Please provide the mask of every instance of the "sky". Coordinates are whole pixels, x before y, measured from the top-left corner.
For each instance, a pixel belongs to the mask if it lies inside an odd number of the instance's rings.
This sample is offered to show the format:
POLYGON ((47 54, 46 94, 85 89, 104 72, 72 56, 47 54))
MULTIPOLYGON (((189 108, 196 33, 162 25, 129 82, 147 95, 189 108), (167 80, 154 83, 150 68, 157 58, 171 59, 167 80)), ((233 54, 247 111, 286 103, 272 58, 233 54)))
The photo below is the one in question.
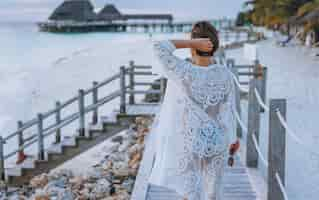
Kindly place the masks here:
MULTIPOLYGON (((96 8, 100 8, 107 3, 114 3, 122 12, 131 13, 137 12, 142 13, 154 12, 171 13, 177 18, 184 19, 210 19, 224 17, 229 17, 234 18, 242 7, 242 5, 245 0, 159 0, 153 1, 155 0, 91 0, 96 8)), ((63 0, 0 0, 0 21, 38 21, 45 20, 49 15, 63 0)))

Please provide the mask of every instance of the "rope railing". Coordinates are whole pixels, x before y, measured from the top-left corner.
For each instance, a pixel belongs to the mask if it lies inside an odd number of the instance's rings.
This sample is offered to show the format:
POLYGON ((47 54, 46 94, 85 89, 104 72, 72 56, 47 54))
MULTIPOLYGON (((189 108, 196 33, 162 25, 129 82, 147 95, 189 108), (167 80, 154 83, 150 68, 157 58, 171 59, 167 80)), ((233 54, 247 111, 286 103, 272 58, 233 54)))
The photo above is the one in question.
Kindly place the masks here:
POLYGON ((281 124, 285 129, 288 134, 294 141, 300 145, 307 151, 312 154, 318 155, 319 157, 319 153, 317 151, 313 150, 310 148, 309 148, 307 144, 302 141, 302 138, 301 140, 288 125, 286 121, 279 110, 276 110, 276 114, 281 124))
MULTIPOLYGON (((260 146, 258 144, 257 139, 255 134, 252 134, 252 138, 253 140, 254 146, 260 158, 260 159, 266 168, 270 167, 268 162, 265 158, 261 151, 260 146)), ((275 176, 278 185, 279 185, 281 191, 283 195, 285 200, 289 200, 288 197, 286 190, 278 173, 277 171, 276 174, 276 178, 275 176)), ((248 132, 248 130, 246 126, 244 124, 238 113, 239 112, 235 112, 235 116, 237 120, 240 125, 242 130, 246 133, 248 132)))
POLYGON ((270 110, 270 109, 263 101, 257 89, 255 87, 254 91, 256 98, 260 106, 267 112, 271 111, 270 110))
POLYGON ((233 114, 235 114, 235 117, 243 132, 247 133, 248 131, 247 125, 246 127, 245 125, 241 118, 240 117, 238 112, 237 111, 233 114))
MULTIPOLYGON (((309 148, 308 145, 303 142, 302 143, 302 139, 298 137, 296 133, 289 127, 286 121, 278 109, 277 108, 276 113, 278 118, 280 122, 287 132, 290 137, 297 143, 302 146, 310 153, 315 154, 319 156, 319 153, 316 151, 309 148)), ((255 87, 254 92, 255 94, 258 102, 261 107, 266 111, 269 112, 270 110, 270 108, 263 102, 257 89, 255 87)))
POLYGON ((248 90, 245 90, 241 84, 240 83, 236 76, 231 72, 231 75, 235 83, 241 92, 248 93, 248 90))
POLYGON ((276 176, 276 180, 279 186, 284 198, 284 200, 289 200, 288 197, 286 190, 278 173, 276 171, 275 178, 276 176))
POLYGON ((259 146, 257 141, 256 136, 255 134, 252 134, 252 138, 255 146, 256 151, 257 149, 257 153, 258 153, 261 160, 267 169, 269 165, 269 164, 264 157, 259 146))
MULTIPOLYGON (((284 171, 281 167, 282 162, 275 159, 278 156, 284 159, 285 154, 281 155, 277 155, 278 152, 282 152, 282 148, 285 148, 284 138, 281 132, 279 120, 285 122, 283 116, 277 118, 279 119, 274 118, 274 108, 278 107, 276 105, 280 106, 280 110, 282 109, 281 104, 275 103, 275 106, 268 106, 265 101, 266 99, 266 74, 267 68, 262 68, 265 70, 261 79, 257 76, 254 76, 249 83, 249 91, 244 90, 239 80, 238 75, 240 75, 236 69, 232 71, 231 75, 239 91, 248 93, 248 125, 247 127, 240 116, 240 109, 234 113, 236 120, 241 132, 244 132, 247 136, 247 150, 246 161, 248 167, 258 167, 258 159, 266 169, 270 170, 268 174, 268 199, 273 199, 288 200, 287 192, 282 179, 284 171), (269 129, 270 131, 269 152, 268 161, 263 154, 259 145, 258 139, 260 132, 260 113, 265 111, 269 115, 270 119, 269 129), (274 188, 276 188, 279 193, 273 194, 274 188), (279 141, 280 147, 277 145, 279 141)), ((291 133, 294 139, 301 143, 301 140, 291 131, 286 131, 291 133)), ((258 64, 257 61, 253 73, 255 73, 258 68, 258 64)), ((289 128, 286 123, 283 123, 286 127, 287 130, 289 128)), ((271 105, 274 103, 271 100, 271 105)), ((277 112, 277 115, 282 114, 277 112)))

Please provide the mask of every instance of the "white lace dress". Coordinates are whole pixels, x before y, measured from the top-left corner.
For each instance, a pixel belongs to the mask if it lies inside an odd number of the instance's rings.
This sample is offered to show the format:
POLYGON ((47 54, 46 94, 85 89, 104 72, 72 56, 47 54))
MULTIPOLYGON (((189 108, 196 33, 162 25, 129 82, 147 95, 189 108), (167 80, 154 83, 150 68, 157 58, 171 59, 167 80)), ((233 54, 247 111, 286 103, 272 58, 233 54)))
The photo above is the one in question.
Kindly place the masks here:
POLYGON ((233 113, 235 106, 234 86, 230 72, 224 65, 211 65, 207 67, 202 67, 194 65, 173 55, 175 47, 170 41, 161 41, 154 44, 155 52, 159 59, 169 80, 166 95, 159 115, 153 128, 153 140, 156 150, 154 166, 150 175, 149 182, 156 185, 163 186, 176 191, 182 196, 186 197, 190 200, 220 200, 221 190, 221 182, 223 174, 223 170, 226 165, 226 158, 228 151, 229 141, 235 141, 235 121, 233 113))

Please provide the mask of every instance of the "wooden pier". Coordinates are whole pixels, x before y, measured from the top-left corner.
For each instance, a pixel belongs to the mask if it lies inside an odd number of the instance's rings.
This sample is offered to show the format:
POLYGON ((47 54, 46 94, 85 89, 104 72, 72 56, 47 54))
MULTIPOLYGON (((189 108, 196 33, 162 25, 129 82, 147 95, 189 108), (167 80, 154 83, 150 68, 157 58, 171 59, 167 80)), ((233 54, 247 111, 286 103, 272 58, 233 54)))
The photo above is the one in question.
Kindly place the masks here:
MULTIPOLYGON (((174 18, 172 14, 124 14, 117 9, 114 4, 106 4, 104 8, 97 13, 95 11, 93 4, 88 0, 69 0, 64 2, 56 8, 47 21, 38 23, 38 25, 41 31, 54 32, 132 32, 189 32, 194 22, 174 22, 174 18)), ((210 20, 218 29, 226 28, 234 26, 234 21, 229 19, 222 19, 218 20, 210 20)))
POLYGON ((161 33, 168 32, 189 32, 192 27, 192 22, 170 23, 150 23, 146 22, 142 23, 130 23, 122 22, 124 23, 94 22, 44 22, 42 23, 37 23, 41 31, 50 32, 81 32, 163 32, 161 33))
MULTIPOLYGON (((38 23, 38 28, 39 26, 40 31, 49 32, 59 32, 63 33, 74 32, 143 32, 147 33, 151 32, 154 33, 158 32, 162 33, 169 32, 190 32, 192 28, 194 22, 149 22, 147 21, 135 23, 133 22, 119 22, 99 21, 87 22, 65 21, 50 21, 46 22, 42 22, 38 23)), ((233 21, 227 20, 211 20, 212 24, 214 24, 219 30, 224 29, 230 29, 233 25, 233 21)))

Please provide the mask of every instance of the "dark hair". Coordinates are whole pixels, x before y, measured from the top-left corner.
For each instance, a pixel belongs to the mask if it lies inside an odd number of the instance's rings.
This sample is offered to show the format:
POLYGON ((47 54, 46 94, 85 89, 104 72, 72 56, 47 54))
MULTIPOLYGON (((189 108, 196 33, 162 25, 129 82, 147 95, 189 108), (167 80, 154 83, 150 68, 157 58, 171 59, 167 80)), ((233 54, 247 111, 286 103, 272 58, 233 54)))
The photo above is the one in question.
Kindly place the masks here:
MULTIPOLYGON (((210 39, 213 44, 213 50, 210 52, 208 52, 209 56, 213 56, 216 51, 218 50, 219 46, 219 41, 218 32, 217 30, 210 22, 206 21, 200 21, 196 23, 195 23, 192 30, 191 34, 191 38, 193 39, 198 38, 206 38, 210 39)), ((200 56, 201 54, 205 55, 205 53, 198 50, 197 51, 197 52, 200 56)), ((207 55, 207 52, 206 53, 207 55)))

